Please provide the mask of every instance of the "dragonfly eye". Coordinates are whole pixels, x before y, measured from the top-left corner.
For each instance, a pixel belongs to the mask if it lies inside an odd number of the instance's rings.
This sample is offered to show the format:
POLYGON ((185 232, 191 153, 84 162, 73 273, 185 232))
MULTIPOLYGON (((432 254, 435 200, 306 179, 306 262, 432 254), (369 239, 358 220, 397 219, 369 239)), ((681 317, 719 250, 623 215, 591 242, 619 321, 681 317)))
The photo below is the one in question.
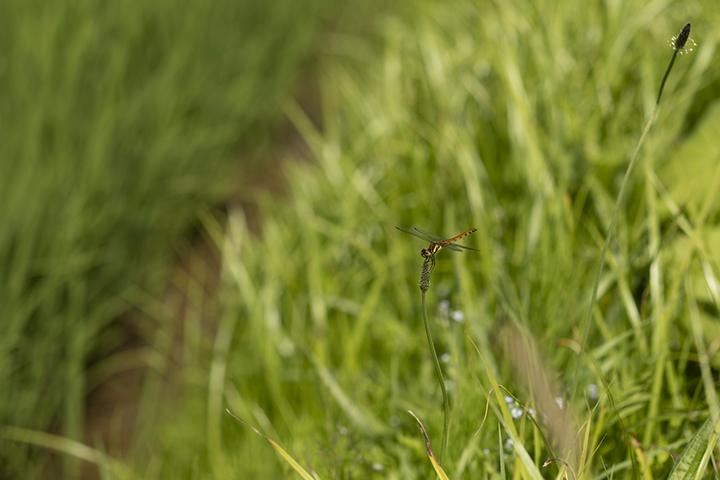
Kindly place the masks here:
POLYGON ((427 258, 430 254, 429 250, 427 249, 422 249, 421 254, 421 255, 423 258, 427 258))

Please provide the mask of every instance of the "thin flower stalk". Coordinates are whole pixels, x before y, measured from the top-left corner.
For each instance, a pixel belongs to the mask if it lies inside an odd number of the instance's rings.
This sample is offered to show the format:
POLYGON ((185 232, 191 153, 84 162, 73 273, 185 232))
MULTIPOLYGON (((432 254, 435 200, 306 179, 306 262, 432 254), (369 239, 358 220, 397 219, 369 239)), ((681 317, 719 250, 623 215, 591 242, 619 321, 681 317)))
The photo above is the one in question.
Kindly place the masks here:
POLYGON ((595 305, 602 269, 617 215, 618 211, 624 200, 628 181, 635 165, 641 148, 652 124, 657 114, 660 101, 666 81, 678 55, 692 51, 688 46, 690 43, 693 47, 697 44, 689 37, 691 26, 689 22, 683 28, 678 36, 671 39, 671 46, 674 51, 669 65, 662 80, 655 106, 631 158, 620 188, 606 236, 600 259, 593 289, 582 341, 577 363, 573 382, 571 400, 575 397, 580 367, 586 344, 593 310, 595 305))
POLYGON ((440 456, 440 465, 444 460, 444 456, 447 449, 449 433, 449 398, 440 364, 432 338, 430 328, 427 312, 425 295, 430 285, 431 268, 430 263, 430 259, 426 258, 423 264, 419 285, 422 293, 422 310, 425 329, 432 357, 435 367, 443 398, 444 410, 444 421, 442 441, 440 456))

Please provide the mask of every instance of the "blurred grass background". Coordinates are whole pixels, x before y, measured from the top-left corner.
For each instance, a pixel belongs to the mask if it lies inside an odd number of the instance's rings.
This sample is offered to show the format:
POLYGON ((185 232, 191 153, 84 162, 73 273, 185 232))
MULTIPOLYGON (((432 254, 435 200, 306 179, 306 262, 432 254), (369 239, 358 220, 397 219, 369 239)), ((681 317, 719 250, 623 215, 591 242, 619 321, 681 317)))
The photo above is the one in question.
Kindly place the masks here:
MULTIPOLYGON (((429 294, 435 339, 451 389, 453 417, 445 468, 455 478, 529 477, 492 413, 478 436, 490 383, 466 334, 473 339, 500 383, 538 413, 555 449, 587 435, 586 456, 561 451, 585 478, 632 474, 631 456, 647 476, 666 476, 679 453, 717 402, 719 236, 716 192, 720 179, 717 38, 718 9, 711 1, 555 3, 463 1, 450 5, 427 1, 399 3, 391 13, 350 4, 341 8, 319 0, 206 4, 162 1, 102 4, 91 2, 8 2, 0 4, 2 161, 1 307, 0 422, 84 442, 122 461, 100 468, 110 478, 273 478, 294 476, 267 443, 224 413, 226 407, 256 426, 324 478, 427 478, 431 471, 419 430, 405 410, 417 413, 438 449, 442 424, 441 400, 422 327, 418 291, 422 242, 393 229, 416 224, 447 237, 476 226, 466 243, 483 252, 440 253, 429 294), (125 342, 129 333, 114 321, 131 307, 137 312, 145 370, 131 447, 120 448, 122 411, 108 438, 86 432, 86 400, 90 392, 123 367, 101 368, 107 356, 125 342), (591 393, 568 402, 595 271, 622 175, 654 102, 671 52, 666 41, 690 20, 698 48, 676 62, 608 251, 578 390, 591 393), (218 270, 198 255, 180 283, 182 307, 169 310, 158 297, 182 242, 194 228, 202 230, 221 253, 220 285, 210 293, 206 283, 218 270), (283 171, 287 186, 282 195, 241 183, 286 145, 279 118, 289 119, 306 144, 301 154, 290 152, 283 171), (321 129, 293 97, 299 72, 310 59, 316 60, 321 129), (245 207, 231 201, 226 213, 213 209, 233 197, 258 203, 261 237, 250 232, 245 207), (574 419, 542 399, 561 397, 574 419), (527 374, 535 364, 550 381, 527 374)), ((74 478, 85 473, 70 454, 59 458, 18 432, 0 441, 0 474, 8 478, 74 478)), ((550 456, 535 427, 523 416, 516 427, 541 476, 555 477, 557 466, 539 467, 550 456)))
MULTIPOLYGON (((198 226, 197 211, 220 203, 240 189, 244 178, 263 168, 279 134, 280 109, 317 50, 317 36, 330 5, 322 0, 297 2, 225 1, 218 2, 166 1, 102 2, 84 1, 10 1, 0 4, 0 99, 1 105, 0 226, 0 307, 4 313, 0 328, 0 423, 51 431, 82 441, 86 395, 104 378, 88 378, 86 369, 127 340, 127 333, 112 322, 135 303, 136 291, 158 292, 177 254, 178 239, 198 226)), ((27 479, 44 470, 45 453, 4 441, 0 447, 0 470, 9 478, 23 472, 27 479)))

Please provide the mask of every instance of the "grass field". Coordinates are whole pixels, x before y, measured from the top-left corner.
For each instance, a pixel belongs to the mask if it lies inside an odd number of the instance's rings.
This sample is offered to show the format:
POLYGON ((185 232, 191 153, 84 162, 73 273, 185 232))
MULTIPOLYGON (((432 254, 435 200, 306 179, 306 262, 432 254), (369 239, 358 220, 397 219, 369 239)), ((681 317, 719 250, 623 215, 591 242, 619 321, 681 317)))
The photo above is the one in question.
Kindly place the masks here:
MULTIPOLYGON (((180 237, 199 225, 198 211, 223 201, 243 181, 241 176, 257 170, 273 139, 271 133, 301 68, 315 53, 322 1, 274 2, 272 8, 259 1, 211 3, 156 0, 137 2, 101 2, 90 0, 49 2, 13 0, 0 4, 0 132, 0 204, 0 307, 3 313, 0 329, 0 424, 50 431, 74 440, 83 440, 86 395, 116 370, 97 365, 129 337, 114 321, 146 294, 155 295, 183 243, 180 237)), ((47 451, 3 439, 0 444, 0 477, 46 478, 57 464, 48 465, 47 451)), ((72 478, 78 469, 67 462, 60 475, 72 478)))
POLYGON ((49 81, 11 69, 0 78, 17 95, 0 95, 12 115, 1 118, 8 136, 3 163, 5 217, 2 241, 4 310, 0 397, 4 475, 42 478, 52 466, 62 465, 57 478, 76 478, 80 458, 98 464, 105 478, 299 478, 270 444, 224 411, 228 409, 276 442, 316 478, 434 478, 421 430, 408 409, 421 420, 449 478, 666 478, 673 478, 718 477, 715 435, 720 338, 720 236, 717 192, 720 181, 718 24, 720 11, 711 1, 558 3, 511 2, 416 2, 373 17, 371 34, 359 35, 317 24, 321 7, 271 10, 274 23, 249 34, 257 22, 190 4, 174 10, 157 0, 134 14, 157 22, 144 30, 134 18, 109 9, 88 13, 86 28, 72 28, 73 10, 27 15, 3 29, 4 50, 47 55, 49 81), (153 331, 141 348, 147 367, 131 449, 122 456, 115 437, 86 441, 93 450, 81 449, 85 395, 102 379, 88 377, 87 364, 118 342, 111 321, 130 306, 140 311, 153 331), (276 104, 302 136, 307 148, 286 158, 284 195, 247 191, 259 207, 260 235, 250 232, 244 208, 234 203, 218 213, 235 149, 266 130, 276 104), (191 225, 197 225, 221 253, 220 284, 208 302, 202 280, 214 272, 202 263, 181 289, 190 308, 179 318, 163 319, 162 304, 133 293, 160 285, 174 241, 191 225), (419 287, 423 242, 394 229, 416 225, 447 237, 477 227, 463 242, 481 252, 439 252, 427 299, 431 329, 450 396, 450 433, 447 451, 442 452, 443 400, 425 335, 419 287), (654 109, 659 87, 672 54, 667 41, 691 21, 695 52, 677 57, 655 118, 619 204, 618 195, 633 152, 654 109), (320 128, 288 94, 290 78, 313 48, 318 58, 320 128), (124 62, 141 61, 131 48, 105 59, 92 40, 99 30, 150 42, 140 70, 124 62), (108 83, 97 89, 73 71, 87 60, 108 83), (592 310, 590 299, 615 206, 617 211, 592 310), (231 42, 284 32, 240 51, 223 47, 231 42), (171 37, 159 19, 172 9, 181 28, 171 37), (68 48, 64 68, 52 64, 52 48, 68 48), (66 122, 63 107, 86 105, 75 121, 66 122), (52 90, 63 87, 75 92, 74 102, 52 90), (254 64, 261 51, 278 57, 254 64), (198 45, 187 29, 210 43, 198 45), (61 31, 73 31, 66 46, 61 31))

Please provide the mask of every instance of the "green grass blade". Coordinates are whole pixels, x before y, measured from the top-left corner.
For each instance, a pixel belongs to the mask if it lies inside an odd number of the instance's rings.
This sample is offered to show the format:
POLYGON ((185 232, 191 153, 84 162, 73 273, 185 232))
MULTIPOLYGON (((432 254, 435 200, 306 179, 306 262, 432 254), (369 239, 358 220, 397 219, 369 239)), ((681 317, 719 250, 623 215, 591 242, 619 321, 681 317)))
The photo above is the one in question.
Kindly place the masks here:
POLYGON ((0 438, 29 444, 63 453, 71 457, 94 464, 102 471, 110 468, 115 476, 120 475, 127 477, 131 476, 130 470, 121 463, 105 454, 101 451, 77 441, 64 437, 35 430, 12 426, 2 426, 0 429, 0 438))
POLYGON ((720 423, 720 405, 717 405, 708 418, 692 438, 682 453, 677 459, 673 468, 667 478, 670 480, 688 480, 696 478, 701 478, 707 466, 707 461, 714 448, 718 438, 717 429, 720 423))

